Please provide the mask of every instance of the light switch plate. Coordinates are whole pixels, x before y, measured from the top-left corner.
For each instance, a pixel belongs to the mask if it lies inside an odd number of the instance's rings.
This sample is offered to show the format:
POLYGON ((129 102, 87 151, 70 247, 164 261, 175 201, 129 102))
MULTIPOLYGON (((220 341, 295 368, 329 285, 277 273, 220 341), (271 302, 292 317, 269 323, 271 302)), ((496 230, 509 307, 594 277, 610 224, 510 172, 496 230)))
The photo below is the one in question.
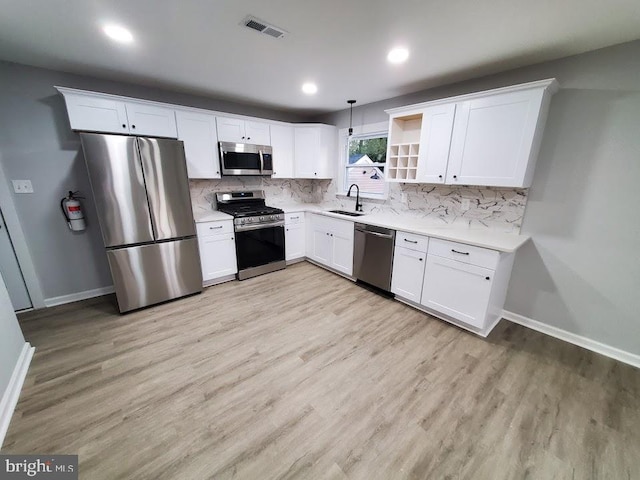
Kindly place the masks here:
POLYGON ((468 211, 470 208, 470 199, 462 199, 461 202, 461 210, 464 211, 468 211))
POLYGON ((15 193, 19 194, 23 194, 34 193, 32 184, 30 180, 12 180, 13 187, 15 193))

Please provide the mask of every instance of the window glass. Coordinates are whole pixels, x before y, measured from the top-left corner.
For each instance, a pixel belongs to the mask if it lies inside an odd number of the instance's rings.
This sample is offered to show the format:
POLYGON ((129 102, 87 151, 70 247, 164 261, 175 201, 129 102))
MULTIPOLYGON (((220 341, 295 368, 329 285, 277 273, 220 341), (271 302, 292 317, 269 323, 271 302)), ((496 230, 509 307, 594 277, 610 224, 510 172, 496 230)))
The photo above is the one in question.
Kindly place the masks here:
POLYGON ((358 185, 360 189, 360 193, 364 193, 383 196, 384 195, 386 186, 384 176, 384 169, 386 164, 387 138, 386 134, 382 135, 354 136, 349 137, 345 177, 345 191, 354 183, 358 185))

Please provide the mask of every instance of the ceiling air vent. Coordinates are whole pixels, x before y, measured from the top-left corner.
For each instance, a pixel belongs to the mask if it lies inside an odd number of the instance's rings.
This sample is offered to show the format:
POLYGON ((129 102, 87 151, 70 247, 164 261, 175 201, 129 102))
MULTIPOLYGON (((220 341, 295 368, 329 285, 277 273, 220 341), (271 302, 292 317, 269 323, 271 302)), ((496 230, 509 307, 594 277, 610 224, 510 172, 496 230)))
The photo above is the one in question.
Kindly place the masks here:
POLYGON ((241 24, 247 27, 269 36, 276 38, 280 38, 284 37, 287 32, 279 28, 262 21, 252 16, 247 16, 242 22, 241 24))

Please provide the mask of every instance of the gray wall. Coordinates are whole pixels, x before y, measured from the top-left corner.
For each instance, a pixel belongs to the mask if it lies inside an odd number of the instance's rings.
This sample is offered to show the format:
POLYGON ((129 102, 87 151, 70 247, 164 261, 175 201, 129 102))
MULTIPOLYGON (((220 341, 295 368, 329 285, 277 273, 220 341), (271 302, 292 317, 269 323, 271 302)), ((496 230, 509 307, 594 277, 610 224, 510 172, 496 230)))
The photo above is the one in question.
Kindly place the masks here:
POLYGON ((25 344, 25 340, 23 336, 18 323, 2 277, 0 275, 0 380, 0 400, 4 395, 21 352, 25 344))
POLYGON ((103 92, 190 106, 286 121, 301 121, 300 117, 292 114, 219 100, 211 99, 26 66, 0 61, 0 149, 7 179, 31 179, 35 194, 13 196, 15 205, 45 298, 50 298, 108 286, 112 284, 105 256, 78 136, 70 130, 63 99, 52 86, 57 85, 103 92), (68 190, 79 190, 87 197, 83 204, 88 225, 87 231, 80 233, 71 232, 67 227, 58 203, 68 190))
MULTIPOLYGON (((530 234, 533 239, 517 253, 505 309, 634 354, 640 354, 640 294, 640 217, 638 213, 640 202, 640 40, 625 44, 479 79, 359 107, 354 110, 354 125, 387 120, 384 109, 438 98, 551 77, 558 78, 562 89, 553 97, 534 179, 525 213, 522 232, 530 234)), ((315 120, 347 126, 349 112, 345 110, 315 120)))

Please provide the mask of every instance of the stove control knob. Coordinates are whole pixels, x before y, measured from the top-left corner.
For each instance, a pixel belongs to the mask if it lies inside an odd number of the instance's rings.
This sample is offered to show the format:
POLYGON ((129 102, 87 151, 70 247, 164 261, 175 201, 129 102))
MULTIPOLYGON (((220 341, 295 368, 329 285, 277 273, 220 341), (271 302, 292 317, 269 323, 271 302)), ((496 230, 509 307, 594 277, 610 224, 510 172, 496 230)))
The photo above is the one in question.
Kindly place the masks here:
POLYGON ((266 220, 265 219, 265 217, 264 216, 260 216, 259 220, 262 221, 266 220))
POLYGON ((241 225, 245 223, 245 219, 240 219, 239 222, 241 225))

